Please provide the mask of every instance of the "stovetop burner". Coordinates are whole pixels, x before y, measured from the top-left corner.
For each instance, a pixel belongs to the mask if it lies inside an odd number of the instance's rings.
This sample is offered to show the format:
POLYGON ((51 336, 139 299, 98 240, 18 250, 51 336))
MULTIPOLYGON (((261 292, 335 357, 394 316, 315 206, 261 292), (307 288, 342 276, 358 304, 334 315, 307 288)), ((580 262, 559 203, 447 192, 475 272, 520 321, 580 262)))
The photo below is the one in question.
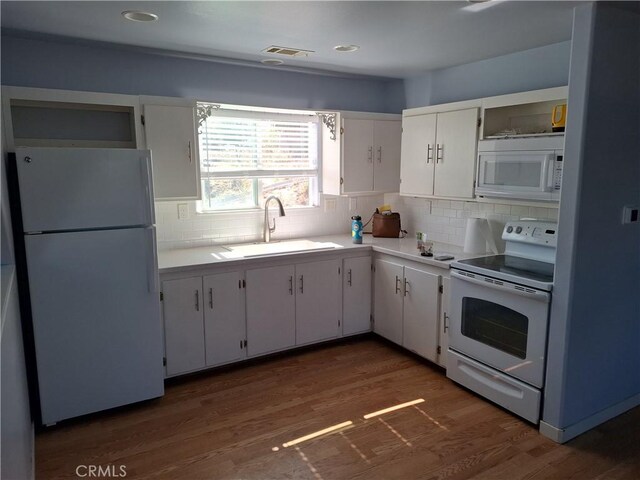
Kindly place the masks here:
POLYGON ((493 255, 482 257, 474 258, 463 260, 458 260, 458 264, 468 265, 493 271, 511 275, 539 282, 549 283, 553 283, 553 278, 554 264, 529 259, 510 255, 493 255))

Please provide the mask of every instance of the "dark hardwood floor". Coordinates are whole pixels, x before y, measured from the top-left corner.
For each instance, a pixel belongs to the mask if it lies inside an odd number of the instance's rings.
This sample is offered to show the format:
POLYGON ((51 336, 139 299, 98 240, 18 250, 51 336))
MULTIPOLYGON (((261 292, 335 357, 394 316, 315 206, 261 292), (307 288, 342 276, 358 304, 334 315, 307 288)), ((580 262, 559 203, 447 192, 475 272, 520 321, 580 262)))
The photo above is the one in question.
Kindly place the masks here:
MULTIPOLYGON (((126 467, 126 478, 211 479, 468 479, 640 479, 640 409, 633 410, 562 446, 542 437, 535 427, 448 381, 441 369, 368 336, 360 340, 331 345, 194 377, 168 385, 164 398, 62 424, 36 435, 36 475, 38 479, 75 478, 78 465, 112 466, 112 472, 121 473, 120 466, 126 467), (418 399, 425 401, 367 419, 366 414, 418 399), (299 438, 348 421, 353 424, 295 444, 299 438)), ((81 466, 81 474, 89 471, 81 466)))

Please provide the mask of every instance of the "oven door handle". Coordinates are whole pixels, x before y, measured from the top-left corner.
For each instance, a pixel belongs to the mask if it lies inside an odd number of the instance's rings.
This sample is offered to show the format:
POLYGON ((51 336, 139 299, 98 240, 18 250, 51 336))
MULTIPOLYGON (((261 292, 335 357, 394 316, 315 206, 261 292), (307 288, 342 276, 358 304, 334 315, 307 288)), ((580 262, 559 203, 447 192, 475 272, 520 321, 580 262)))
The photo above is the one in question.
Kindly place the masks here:
POLYGON ((498 284, 492 279, 485 277, 478 278, 477 276, 471 277, 452 270, 450 273, 451 277, 488 288, 495 289, 506 293, 513 294, 539 301, 549 303, 550 299, 550 293, 541 291, 498 280, 502 284, 498 284))

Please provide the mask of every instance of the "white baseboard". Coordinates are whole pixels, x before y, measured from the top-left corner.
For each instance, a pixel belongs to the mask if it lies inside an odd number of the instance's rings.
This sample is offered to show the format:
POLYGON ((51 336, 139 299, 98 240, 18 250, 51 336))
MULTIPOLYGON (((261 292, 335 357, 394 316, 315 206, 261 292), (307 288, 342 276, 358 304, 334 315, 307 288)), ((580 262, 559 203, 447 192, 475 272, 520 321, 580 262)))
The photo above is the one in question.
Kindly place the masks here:
POLYGON ((558 443, 564 443, 593 428, 635 407, 640 405, 640 393, 625 400, 565 428, 559 428, 548 423, 543 420, 540 423, 540 433, 546 437, 558 443))

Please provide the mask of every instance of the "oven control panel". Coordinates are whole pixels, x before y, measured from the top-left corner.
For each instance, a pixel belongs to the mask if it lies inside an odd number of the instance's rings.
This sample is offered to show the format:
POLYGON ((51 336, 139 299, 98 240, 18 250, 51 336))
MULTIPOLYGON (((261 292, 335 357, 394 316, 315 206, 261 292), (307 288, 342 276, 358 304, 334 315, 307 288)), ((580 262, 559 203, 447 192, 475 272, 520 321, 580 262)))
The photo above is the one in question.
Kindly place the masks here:
POLYGON ((552 247, 556 247, 557 241, 557 233, 558 227, 557 223, 541 221, 524 220, 518 221, 511 221, 506 224, 503 231, 502 239, 506 241, 539 245, 552 247))

